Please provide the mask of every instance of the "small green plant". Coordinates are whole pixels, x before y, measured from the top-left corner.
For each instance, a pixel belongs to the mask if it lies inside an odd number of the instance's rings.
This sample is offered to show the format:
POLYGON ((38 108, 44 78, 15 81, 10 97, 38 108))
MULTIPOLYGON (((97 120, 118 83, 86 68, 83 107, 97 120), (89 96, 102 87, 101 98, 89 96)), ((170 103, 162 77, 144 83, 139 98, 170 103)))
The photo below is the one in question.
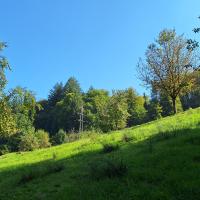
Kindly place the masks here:
POLYGON ((45 173, 45 175, 56 173, 58 173, 64 170, 65 168, 65 166, 64 165, 60 163, 61 164, 56 164, 52 163, 54 164, 49 165, 45 173))
POLYGON ((24 173, 21 177, 18 183, 21 184, 25 184, 29 182, 30 182, 38 177, 37 173, 36 172, 31 170, 31 171, 24 173))
POLYGON ((55 160, 57 159, 57 154, 54 152, 52 156, 52 159, 55 160))
POLYGON ((91 164, 90 167, 90 173, 91 177, 97 180, 99 180, 105 178, 114 178, 119 177, 117 178, 124 176, 127 172, 128 169, 126 164, 121 160, 122 161, 108 160, 103 160, 105 161, 101 161, 101 163, 96 162, 91 164))
POLYGON ((103 153, 110 153, 119 149, 119 145, 115 144, 103 144, 102 154, 103 153))

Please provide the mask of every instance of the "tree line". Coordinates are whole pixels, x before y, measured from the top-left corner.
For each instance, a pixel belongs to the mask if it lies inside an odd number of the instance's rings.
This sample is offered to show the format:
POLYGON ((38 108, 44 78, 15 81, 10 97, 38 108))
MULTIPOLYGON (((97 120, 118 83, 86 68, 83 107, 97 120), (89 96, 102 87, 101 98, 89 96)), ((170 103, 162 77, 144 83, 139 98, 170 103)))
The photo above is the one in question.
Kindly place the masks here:
MULTIPOLYGON (((200 75, 199 58, 197 53, 198 43, 192 40, 188 40, 182 35, 177 35, 176 30, 162 30, 156 41, 148 46, 145 55, 145 59, 140 59, 137 67, 139 77, 142 81, 151 91, 151 96, 145 94, 139 95, 133 87, 122 90, 113 90, 112 93, 103 89, 96 89, 91 86, 88 91, 84 92, 75 77, 71 77, 64 83, 56 83, 49 93, 48 98, 43 100, 37 101, 33 92, 25 88, 19 87, 12 89, 8 92, 4 92, 7 82, 5 71, 10 69, 7 59, 2 54, 0 57, 0 155, 12 151, 24 151, 47 147, 69 141, 71 134, 77 135, 80 130, 80 114, 83 114, 83 123, 85 131, 107 132, 137 125, 144 123, 177 113, 190 108, 195 108, 200 106, 200 75)), ((7 47, 6 43, 0 43, 0 53, 7 47)))

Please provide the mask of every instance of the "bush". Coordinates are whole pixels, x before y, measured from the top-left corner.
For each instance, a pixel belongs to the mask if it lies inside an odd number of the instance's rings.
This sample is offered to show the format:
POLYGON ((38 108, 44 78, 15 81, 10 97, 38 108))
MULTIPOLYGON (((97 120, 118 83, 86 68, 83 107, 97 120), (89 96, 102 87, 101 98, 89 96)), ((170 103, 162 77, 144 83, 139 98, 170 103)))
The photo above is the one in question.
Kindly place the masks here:
POLYGON ((21 132, 17 132, 17 133, 13 135, 10 137, 9 136, 8 143, 9 147, 10 145, 10 150, 13 152, 19 151, 19 146, 21 139, 21 138, 23 135, 23 133, 21 132))
POLYGON ((39 148, 39 145, 38 140, 34 133, 30 132, 31 133, 27 133, 21 136, 19 146, 19 150, 22 151, 31 151, 39 148))
POLYGON ((8 145, 7 145, 3 144, 5 145, 0 145, 0 156, 4 155, 10 152, 9 149, 8 145))
POLYGON ((49 140, 49 134, 43 130, 38 130, 35 134, 36 137, 38 141, 39 148, 46 148, 51 146, 51 144, 49 140))
POLYGON ((60 129, 55 135, 53 138, 53 143, 57 145, 65 143, 66 139, 66 132, 62 129, 60 129))

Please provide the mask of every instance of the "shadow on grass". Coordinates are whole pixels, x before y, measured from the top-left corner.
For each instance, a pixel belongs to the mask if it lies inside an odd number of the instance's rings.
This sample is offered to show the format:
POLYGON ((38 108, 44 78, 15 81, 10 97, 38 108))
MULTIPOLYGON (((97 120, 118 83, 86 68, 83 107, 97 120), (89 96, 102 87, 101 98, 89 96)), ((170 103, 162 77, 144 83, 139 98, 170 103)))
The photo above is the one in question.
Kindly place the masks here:
POLYGON ((69 158, 58 160, 52 159, 29 165, 20 166, 9 170, 3 170, 0 174, 0 199, 67 199, 146 199, 152 200, 161 199, 198 199, 200 192, 198 185, 200 185, 199 161, 200 149, 200 128, 188 129, 178 130, 171 132, 163 132, 140 142, 124 141, 120 141, 118 149, 107 154, 102 154, 97 151, 83 152, 69 158))

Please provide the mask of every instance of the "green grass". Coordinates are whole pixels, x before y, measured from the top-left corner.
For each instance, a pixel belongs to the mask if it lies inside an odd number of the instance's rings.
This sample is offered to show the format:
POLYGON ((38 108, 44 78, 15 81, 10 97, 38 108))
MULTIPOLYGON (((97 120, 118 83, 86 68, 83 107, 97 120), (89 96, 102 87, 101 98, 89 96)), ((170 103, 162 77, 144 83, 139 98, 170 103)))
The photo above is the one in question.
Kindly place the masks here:
POLYGON ((114 200, 118 199, 129 200, 195 200, 200 199, 200 109, 194 109, 177 115, 148 123, 143 125, 106 134, 87 134, 87 136, 82 136, 80 140, 70 143, 58 146, 31 152, 15 153, 8 154, 0 157, 0 200, 27 200, 36 199, 40 200, 44 199, 75 200, 114 200))

